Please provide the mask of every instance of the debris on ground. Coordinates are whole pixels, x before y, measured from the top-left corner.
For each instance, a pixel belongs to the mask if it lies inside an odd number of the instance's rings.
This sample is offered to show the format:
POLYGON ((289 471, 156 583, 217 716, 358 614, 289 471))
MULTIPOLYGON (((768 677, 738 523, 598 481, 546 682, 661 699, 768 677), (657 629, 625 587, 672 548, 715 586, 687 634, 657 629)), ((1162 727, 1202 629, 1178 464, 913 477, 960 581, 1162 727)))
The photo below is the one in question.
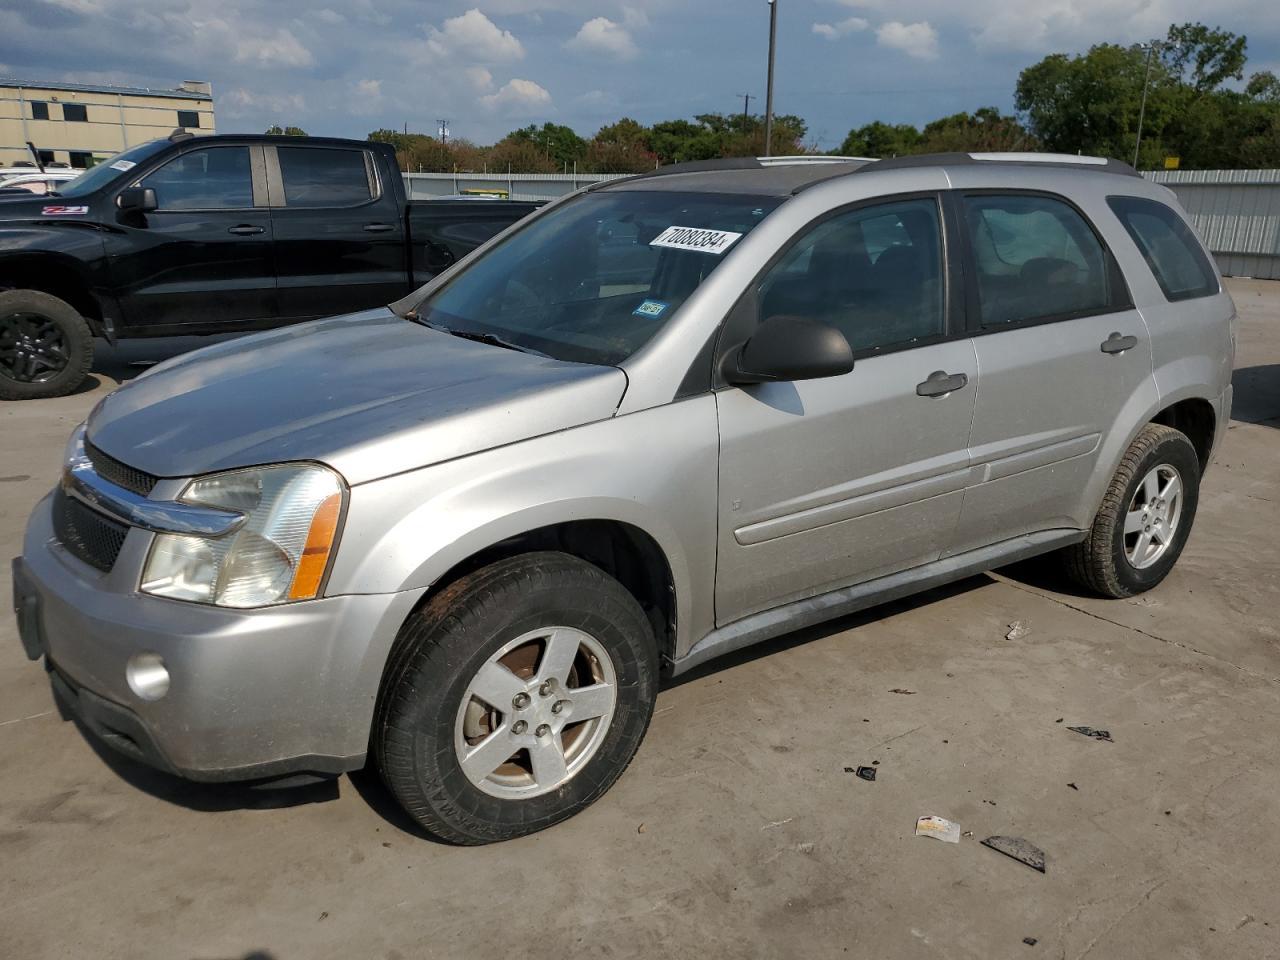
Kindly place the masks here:
POLYGON ((893 688, 888 692, 896 694, 909 695, 914 695, 915 691, 903 688, 893 688))
POLYGON ((932 816, 921 816, 917 821, 915 835, 931 837, 950 843, 958 843, 960 838, 960 825, 940 817, 932 816))
POLYGON ((1029 635, 1031 631, 1024 621, 1020 620, 1016 620, 1009 624, 1005 639, 1014 641, 1023 639, 1029 635))
POLYGON ((843 768, 843 772, 848 773, 855 773, 855 768, 850 766, 846 766, 843 768))
POLYGON ((644 834, 646 830, 646 826, 643 822, 638 825, 637 830, 637 834, 644 834))
POLYGON ((769 822, 760 828, 761 832, 784 825, 793 821, 794 817, 769 822))
POLYGON ((1065 718, 1061 717, 1054 722, 1057 723, 1063 723, 1065 718))
POLYGON ((1083 725, 1081 726, 1068 726, 1067 729, 1085 736, 1093 738, 1101 741, 1114 742, 1108 730, 1098 729, 1083 725))
POLYGON ((986 846, 1009 857, 1019 861, 1043 874, 1046 870, 1046 859, 1044 851, 1022 838, 996 835, 989 837, 980 842, 986 846))
POLYGON ((1077 791, 1079 790, 1078 786, 1073 782, 1068 782, 1067 785, 1070 788, 1077 791))
POLYGON ((969 830, 970 831, 965 831, 960 835, 965 838, 970 838, 974 836, 973 831, 969 830))
POLYGON ((1028 936, 1023 938, 1023 943, 1030 946, 1035 946, 1038 942, 1037 938, 1028 936))
POLYGON ((874 766, 859 766, 856 771, 856 776, 861 779, 868 781, 875 781, 877 772, 874 766))

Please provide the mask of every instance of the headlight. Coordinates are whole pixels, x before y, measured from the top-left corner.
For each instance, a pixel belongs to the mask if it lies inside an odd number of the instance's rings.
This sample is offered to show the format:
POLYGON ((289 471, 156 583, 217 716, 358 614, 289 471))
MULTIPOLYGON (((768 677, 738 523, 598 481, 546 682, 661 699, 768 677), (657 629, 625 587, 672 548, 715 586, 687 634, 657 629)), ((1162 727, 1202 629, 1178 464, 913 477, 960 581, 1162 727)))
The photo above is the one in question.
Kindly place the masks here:
POLYGON ((164 534, 156 534, 143 574, 141 589, 153 595, 230 607, 245 608, 313 598, 318 594, 336 541, 345 491, 343 481, 330 469, 314 464, 296 464, 239 470, 210 476, 191 482, 178 499, 185 503, 217 507, 246 514, 246 522, 234 532, 217 538, 164 534))

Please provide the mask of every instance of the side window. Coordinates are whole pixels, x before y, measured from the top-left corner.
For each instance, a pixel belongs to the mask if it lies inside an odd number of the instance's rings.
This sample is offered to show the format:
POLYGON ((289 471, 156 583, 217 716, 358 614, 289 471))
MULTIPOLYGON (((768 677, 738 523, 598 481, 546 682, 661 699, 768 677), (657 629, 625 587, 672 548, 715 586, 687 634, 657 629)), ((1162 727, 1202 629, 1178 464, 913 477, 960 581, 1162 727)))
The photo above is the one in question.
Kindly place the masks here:
POLYGON ((374 195, 364 151, 356 149, 340 149, 278 146, 277 151, 284 190, 286 206, 307 208, 352 206, 369 201, 374 195))
POLYGON ((1067 203, 1047 197, 1023 195, 970 195, 963 199, 968 232, 975 260, 977 294, 983 327, 1104 311, 1111 305, 1108 259, 1099 239, 1083 218, 1067 203))
POLYGON ((937 203, 931 199, 912 199, 872 206, 837 215, 808 230, 769 271, 757 288, 761 319, 779 315, 797 315, 819 320, 842 331, 855 352, 908 344, 945 333, 944 280, 940 217, 937 203))
POLYGON ((251 167, 248 147, 229 146, 192 150, 172 160, 142 180, 141 186, 155 189, 159 211, 166 211, 248 208, 253 206, 251 167))
POLYGON ((1220 289, 1218 274, 1185 221, 1171 208, 1157 201, 1133 197, 1115 196, 1108 198, 1108 203, 1131 237, 1148 264, 1167 299, 1175 301, 1215 295, 1220 289))

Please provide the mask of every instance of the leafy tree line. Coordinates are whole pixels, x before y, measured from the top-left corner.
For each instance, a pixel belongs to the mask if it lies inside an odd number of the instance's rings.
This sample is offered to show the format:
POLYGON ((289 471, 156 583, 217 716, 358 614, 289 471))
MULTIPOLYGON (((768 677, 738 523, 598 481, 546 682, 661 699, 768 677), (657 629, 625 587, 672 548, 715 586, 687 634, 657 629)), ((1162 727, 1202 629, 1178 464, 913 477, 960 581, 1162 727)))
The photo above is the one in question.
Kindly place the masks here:
MULTIPOLYGON (((1144 168, 1163 167, 1165 157, 1176 156, 1184 169, 1280 167, 1280 79, 1267 70, 1246 75, 1247 37, 1197 23, 1171 25, 1164 39, 1151 45, 1097 44, 1081 55, 1053 54, 1019 73, 1012 116, 990 106, 937 119, 921 127, 875 121, 850 130, 836 154, 873 157, 952 151, 1005 151, 1032 150, 1099 155, 1132 161, 1145 82, 1148 88, 1138 166, 1144 168)), ((637 173, 664 163, 764 154, 764 123, 759 115, 712 113, 646 125, 625 117, 584 138, 567 126, 549 123, 516 129, 491 146, 388 130, 373 131, 368 139, 394 144, 402 169, 432 172, 562 172, 637 173)), ((801 116, 775 116, 771 153, 779 155, 817 152, 805 143, 808 128, 801 116)))

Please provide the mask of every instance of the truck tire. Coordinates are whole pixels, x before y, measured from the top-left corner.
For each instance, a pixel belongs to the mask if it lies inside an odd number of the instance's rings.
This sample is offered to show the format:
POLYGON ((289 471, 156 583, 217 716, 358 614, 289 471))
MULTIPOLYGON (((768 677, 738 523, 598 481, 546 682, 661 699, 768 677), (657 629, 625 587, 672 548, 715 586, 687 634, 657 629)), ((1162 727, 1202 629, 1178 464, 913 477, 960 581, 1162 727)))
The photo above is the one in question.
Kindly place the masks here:
POLYGON ((1085 540, 1065 550, 1066 570, 1077 583, 1110 598, 1126 598, 1152 589, 1167 576, 1184 547, 1196 514, 1201 468, 1195 448, 1184 434, 1168 426, 1148 423, 1128 448, 1109 486, 1100 509, 1085 540))
POLYGON ((536 552, 500 560, 451 584, 405 622, 384 675, 371 746, 384 781, 407 813, 437 839, 460 845, 479 845, 531 834, 566 819, 596 801, 627 768, 649 726, 658 687, 658 658, 652 629, 637 601, 621 584, 592 565, 564 553, 536 552))
POLYGON ((64 301, 47 293, 29 290, 9 290, 0 293, 0 400, 40 399, 67 395, 75 390, 87 375, 93 361, 93 337, 87 322, 76 309, 64 301))

